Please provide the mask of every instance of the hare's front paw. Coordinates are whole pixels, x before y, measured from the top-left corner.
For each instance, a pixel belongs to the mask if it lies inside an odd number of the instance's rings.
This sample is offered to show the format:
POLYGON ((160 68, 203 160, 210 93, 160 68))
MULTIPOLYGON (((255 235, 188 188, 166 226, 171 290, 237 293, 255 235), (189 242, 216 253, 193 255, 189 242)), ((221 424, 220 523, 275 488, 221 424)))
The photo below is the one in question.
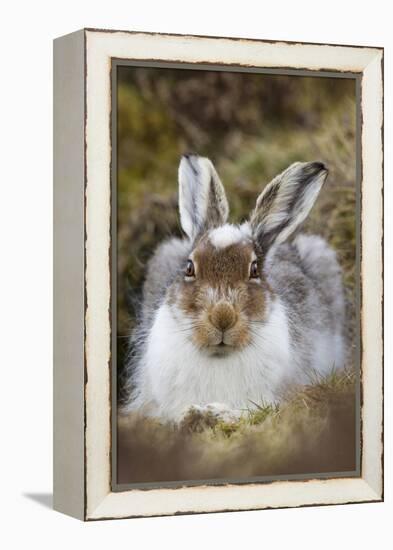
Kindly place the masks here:
POLYGON ((219 422, 224 422, 229 424, 237 422, 241 415, 241 413, 232 409, 221 403, 210 403, 206 405, 193 405, 185 410, 180 420, 180 424, 181 428, 190 431, 202 432, 205 428, 213 428, 219 422))

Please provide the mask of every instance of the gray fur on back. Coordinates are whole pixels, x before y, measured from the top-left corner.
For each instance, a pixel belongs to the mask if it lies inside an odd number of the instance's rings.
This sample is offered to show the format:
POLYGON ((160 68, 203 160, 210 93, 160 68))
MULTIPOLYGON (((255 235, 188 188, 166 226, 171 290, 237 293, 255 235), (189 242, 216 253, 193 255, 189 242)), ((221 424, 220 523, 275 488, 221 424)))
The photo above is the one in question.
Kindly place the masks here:
POLYGON ((130 347, 127 361, 125 366, 126 374, 126 390, 129 394, 134 384, 134 380, 137 375, 138 362, 143 353, 147 338, 151 327, 154 320, 154 316, 165 297, 167 290, 179 274, 183 269, 189 254, 192 248, 192 244, 188 238, 181 239, 173 237, 158 245, 153 255, 148 262, 146 269, 146 277, 143 287, 142 304, 140 309, 137 313, 138 323, 130 338, 130 347))
POLYGON ((188 239, 172 238, 165 241, 158 246, 154 254, 148 263, 146 277, 143 289, 143 299, 142 320, 143 324, 151 325, 154 315, 165 296, 166 290, 183 269, 192 248, 192 245, 188 239))
MULTIPOLYGON (((291 335, 296 343, 296 348, 299 354, 297 361, 306 370, 312 368, 313 358, 309 355, 316 337, 327 332, 336 335, 337 339, 341 341, 345 312, 345 305, 341 271, 335 253, 323 238, 315 235, 308 235, 300 234, 291 242, 282 244, 272 248, 267 256, 265 264, 265 272, 269 283, 274 293, 278 295, 284 304, 288 315, 291 335)), ((341 363, 330 367, 342 367, 341 363)), ((342 344, 344 354, 344 341, 342 344)))

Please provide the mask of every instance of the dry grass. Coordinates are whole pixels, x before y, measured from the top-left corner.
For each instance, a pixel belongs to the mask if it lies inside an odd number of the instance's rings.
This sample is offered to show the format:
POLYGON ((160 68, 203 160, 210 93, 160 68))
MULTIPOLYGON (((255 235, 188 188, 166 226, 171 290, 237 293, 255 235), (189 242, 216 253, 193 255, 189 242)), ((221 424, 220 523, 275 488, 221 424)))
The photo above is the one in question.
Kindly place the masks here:
POLYGON ((247 411, 236 424, 227 424, 210 417, 191 412, 181 425, 165 424, 131 415, 119 418, 118 437, 118 482, 122 483, 231 478, 347 471, 355 470, 355 375, 351 370, 339 373, 333 372, 324 379, 316 379, 310 385, 292 390, 279 406, 261 406, 252 411, 247 411))

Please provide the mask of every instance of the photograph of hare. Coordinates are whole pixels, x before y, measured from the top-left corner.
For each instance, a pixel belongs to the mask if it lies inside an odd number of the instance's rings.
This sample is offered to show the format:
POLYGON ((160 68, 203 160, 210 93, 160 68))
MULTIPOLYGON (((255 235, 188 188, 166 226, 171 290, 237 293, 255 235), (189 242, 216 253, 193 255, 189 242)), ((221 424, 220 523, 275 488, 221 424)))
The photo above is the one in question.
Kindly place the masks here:
POLYGON ((117 70, 117 325, 116 348, 117 415, 116 462, 118 484, 267 479, 281 476, 358 475, 358 359, 356 179, 356 82, 353 78, 269 74, 148 67, 120 66, 117 70))

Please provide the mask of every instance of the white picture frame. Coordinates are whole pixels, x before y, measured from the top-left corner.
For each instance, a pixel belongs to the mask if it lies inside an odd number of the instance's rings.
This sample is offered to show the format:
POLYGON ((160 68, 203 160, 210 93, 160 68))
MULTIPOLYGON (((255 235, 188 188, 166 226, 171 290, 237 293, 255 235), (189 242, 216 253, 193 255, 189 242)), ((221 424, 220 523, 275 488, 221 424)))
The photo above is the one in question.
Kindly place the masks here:
POLYGON ((383 202, 383 48, 297 43, 85 29, 54 40, 54 205, 55 223, 54 246, 55 300, 54 359, 54 509, 83 520, 149 516, 379 501, 383 500, 383 202), (112 452, 111 363, 111 181, 111 73, 113 60, 219 65, 274 70, 288 74, 301 71, 357 73, 360 85, 361 201, 361 371, 361 461, 359 477, 316 479, 304 481, 279 480, 263 483, 186 486, 174 489, 169 487, 112 491, 112 452))

